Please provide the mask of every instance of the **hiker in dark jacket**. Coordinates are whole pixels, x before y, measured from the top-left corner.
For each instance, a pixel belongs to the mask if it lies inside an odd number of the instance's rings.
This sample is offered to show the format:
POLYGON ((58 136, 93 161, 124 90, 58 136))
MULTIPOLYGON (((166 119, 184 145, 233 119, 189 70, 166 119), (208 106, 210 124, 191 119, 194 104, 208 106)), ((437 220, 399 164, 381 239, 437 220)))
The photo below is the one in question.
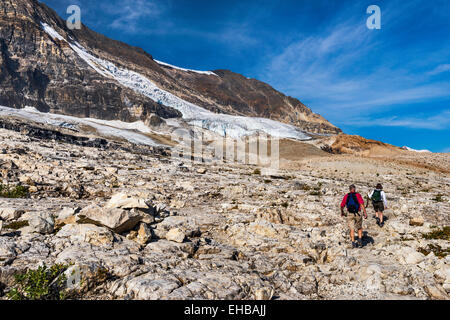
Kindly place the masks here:
POLYGON ((350 229, 350 235, 352 243, 352 248, 362 247, 363 245, 362 241, 363 229, 363 217, 361 213, 361 208, 364 212, 364 216, 367 220, 367 214, 366 209, 364 205, 364 201, 360 193, 356 193, 356 189, 355 185, 350 185, 350 193, 346 194, 343 199, 340 206, 341 208, 341 215, 347 217, 347 222, 350 229), (358 242, 355 242, 355 228, 358 232, 358 242), (348 208, 347 209, 348 213, 344 213, 344 207, 348 208))
POLYGON ((384 226, 384 219, 383 212, 388 208, 387 205, 387 200, 385 192, 383 191, 383 187, 381 184, 377 184, 376 189, 371 191, 368 195, 368 199, 366 205, 367 208, 369 199, 371 200, 376 214, 375 217, 379 226, 382 227, 384 226))

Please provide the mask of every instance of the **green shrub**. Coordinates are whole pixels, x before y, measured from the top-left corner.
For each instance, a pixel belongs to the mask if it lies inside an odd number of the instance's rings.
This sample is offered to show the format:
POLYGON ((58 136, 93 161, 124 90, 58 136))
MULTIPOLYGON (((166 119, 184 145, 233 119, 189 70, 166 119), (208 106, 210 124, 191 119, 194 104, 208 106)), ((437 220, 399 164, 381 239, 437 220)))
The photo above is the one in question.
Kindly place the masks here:
POLYGON ((440 258, 445 258, 450 252, 450 248, 444 249, 442 249, 442 247, 438 245, 432 244, 430 244, 426 247, 428 248, 419 248, 417 251, 425 255, 426 256, 432 252, 434 253, 434 255, 440 258))
POLYGON ((67 279, 63 273, 69 267, 61 264, 56 264, 49 268, 44 264, 43 266, 39 266, 37 270, 29 270, 24 274, 15 274, 15 284, 12 289, 8 293, 8 297, 12 300, 65 300, 64 291, 67 279))
POLYGON ((437 202, 444 202, 443 196, 442 194, 438 194, 434 197, 436 198, 431 199, 437 202))
POLYGON ((0 197, 7 198, 28 198, 29 194, 29 190, 28 187, 24 186, 13 186, 15 187, 6 186, 2 184, 0 184, 0 197))
POLYGON ((434 239, 449 240, 450 240, 450 226, 446 226, 441 229, 435 230, 429 233, 425 234, 423 234, 423 238, 430 240, 434 239))
POLYGON ((16 221, 6 224, 3 226, 5 229, 9 229, 16 230, 20 229, 29 225, 28 221, 27 220, 23 220, 21 221, 16 221))
POLYGON ((261 170, 258 168, 254 170, 253 173, 255 175, 261 175, 261 170))

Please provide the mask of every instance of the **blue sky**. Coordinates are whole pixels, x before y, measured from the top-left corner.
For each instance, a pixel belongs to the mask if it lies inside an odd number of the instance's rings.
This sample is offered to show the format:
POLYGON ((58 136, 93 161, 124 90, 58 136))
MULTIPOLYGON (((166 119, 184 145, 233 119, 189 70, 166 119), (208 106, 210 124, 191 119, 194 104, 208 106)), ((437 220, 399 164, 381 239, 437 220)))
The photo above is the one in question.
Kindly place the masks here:
POLYGON ((96 0, 43 0, 64 18, 68 17, 65 9, 72 4, 78 4, 82 11, 82 21, 97 32, 142 48, 159 60, 183 67, 202 70, 227 69, 264 81, 286 94, 297 98, 349 134, 355 134, 400 146, 406 145, 418 149, 427 149, 437 152, 450 152, 450 0, 417 0, 405 1, 285 0, 281 1, 251 0, 96 0), (381 8, 381 30, 370 30, 366 27, 367 7, 374 4, 381 8))

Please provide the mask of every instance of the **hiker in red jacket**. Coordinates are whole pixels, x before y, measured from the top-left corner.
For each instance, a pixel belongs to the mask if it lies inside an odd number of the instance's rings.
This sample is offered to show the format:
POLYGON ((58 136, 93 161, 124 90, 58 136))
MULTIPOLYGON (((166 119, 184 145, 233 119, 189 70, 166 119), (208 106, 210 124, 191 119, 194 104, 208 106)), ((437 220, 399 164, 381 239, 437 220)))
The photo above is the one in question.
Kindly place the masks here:
POLYGON ((364 218, 368 219, 366 209, 364 205, 364 201, 360 193, 356 193, 356 189, 355 185, 350 185, 350 193, 346 194, 343 199, 340 206, 341 208, 341 215, 347 217, 347 222, 350 229, 350 235, 352 243, 352 248, 362 247, 363 245, 362 241, 363 227, 363 217, 361 214, 361 208, 364 213, 364 218), (358 232, 358 242, 355 242, 355 228, 358 232), (348 208, 347 209, 348 213, 344 213, 344 207, 348 208))

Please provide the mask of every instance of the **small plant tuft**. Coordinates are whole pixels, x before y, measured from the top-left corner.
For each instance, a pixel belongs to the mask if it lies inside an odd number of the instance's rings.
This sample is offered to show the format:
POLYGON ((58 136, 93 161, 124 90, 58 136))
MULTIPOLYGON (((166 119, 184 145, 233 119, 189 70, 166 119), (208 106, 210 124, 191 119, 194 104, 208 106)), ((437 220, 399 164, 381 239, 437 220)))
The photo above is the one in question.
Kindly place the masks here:
POLYGON ((443 196, 442 194, 438 194, 431 200, 438 202, 444 202, 443 196))
POLYGON ((29 188, 26 186, 22 186, 18 185, 18 186, 11 187, 7 185, 0 184, 0 197, 7 198, 28 198, 29 196, 29 188))
POLYGON ((21 221, 15 221, 4 225, 4 228, 7 229, 18 230, 29 225, 28 221, 27 220, 23 220, 21 221))
POLYGON ((438 245, 432 244, 430 244, 426 247, 428 248, 419 248, 417 251, 427 256, 432 252, 434 253, 434 255, 440 258, 445 258, 450 252, 450 248, 444 249, 442 249, 442 247, 438 245))
POLYGON ((49 268, 45 265, 40 266, 35 270, 29 270, 24 274, 15 274, 15 285, 7 294, 11 300, 65 300, 64 290, 67 279, 63 273, 67 270, 68 266, 61 264, 55 264, 49 268))
POLYGON ((422 234, 423 238, 427 239, 428 240, 440 239, 441 240, 450 240, 450 226, 446 226, 441 229, 438 229, 426 234, 422 234))

